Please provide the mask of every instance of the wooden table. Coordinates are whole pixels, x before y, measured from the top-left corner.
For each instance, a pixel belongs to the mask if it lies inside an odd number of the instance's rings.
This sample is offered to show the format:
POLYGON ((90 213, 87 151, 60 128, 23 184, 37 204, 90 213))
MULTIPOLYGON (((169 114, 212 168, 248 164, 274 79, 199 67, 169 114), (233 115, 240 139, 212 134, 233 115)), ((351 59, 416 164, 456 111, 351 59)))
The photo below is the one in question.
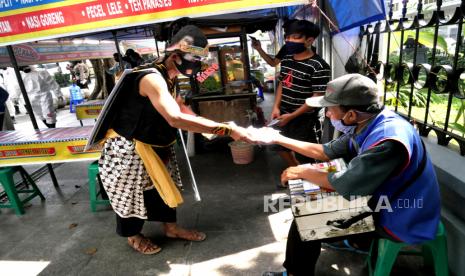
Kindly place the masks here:
MULTIPOLYGON (((348 219, 368 210, 370 210, 367 205, 368 197, 356 197, 350 201, 335 192, 326 191, 322 190, 317 186, 305 180, 298 179, 288 181, 291 198, 291 207, 301 239, 305 241, 322 239, 368 232, 374 231, 374 225, 373 218, 370 216, 354 223, 346 228, 337 228, 335 222, 347 221, 348 219)), ((342 159, 337 159, 329 162, 315 164, 320 170, 327 170, 328 166, 332 167, 332 171, 338 171, 345 170, 347 166, 342 159)))

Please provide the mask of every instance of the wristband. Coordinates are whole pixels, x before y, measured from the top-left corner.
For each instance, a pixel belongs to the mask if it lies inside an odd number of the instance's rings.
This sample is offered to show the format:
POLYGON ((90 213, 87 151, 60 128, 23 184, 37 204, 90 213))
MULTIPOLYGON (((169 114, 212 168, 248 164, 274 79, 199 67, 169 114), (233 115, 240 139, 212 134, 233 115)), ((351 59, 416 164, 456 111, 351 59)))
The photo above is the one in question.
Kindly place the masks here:
POLYGON ((232 130, 231 126, 225 124, 221 124, 220 126, 213 128, 212 133, 217 135, 226 136, 230 136, 232 132, 232 130))

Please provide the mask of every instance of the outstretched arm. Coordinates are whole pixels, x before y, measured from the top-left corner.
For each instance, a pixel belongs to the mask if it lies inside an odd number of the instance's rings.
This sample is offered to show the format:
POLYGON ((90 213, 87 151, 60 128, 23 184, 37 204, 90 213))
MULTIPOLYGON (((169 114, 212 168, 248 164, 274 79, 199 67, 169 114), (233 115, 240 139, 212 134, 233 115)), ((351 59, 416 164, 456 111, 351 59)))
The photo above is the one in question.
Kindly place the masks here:
POLYGON ((293 151, 294 151, 311 158, 322 161, 328 161, 331 159, 324 153, 323 146, 324 145, 307 142, 297 140, 280 135, 279 135, 274 142, 293 151))
POLYGON ((166 82, 160 74, 148 74, 141 79, 140 86, 140 94, 143 96, 148 97, 155 108, 172 127, 199 133, 212 133, 222 135, 228 135, 228 131, 232 132, 229 134, 234 140, 245 139, 247 133, 243 128, 236 126, 230 126, 200 117, 191 114, 183 113, 177 102, 171 95, 168 90, 166 82), (226 131, 225 134, 221 132, 226 131))

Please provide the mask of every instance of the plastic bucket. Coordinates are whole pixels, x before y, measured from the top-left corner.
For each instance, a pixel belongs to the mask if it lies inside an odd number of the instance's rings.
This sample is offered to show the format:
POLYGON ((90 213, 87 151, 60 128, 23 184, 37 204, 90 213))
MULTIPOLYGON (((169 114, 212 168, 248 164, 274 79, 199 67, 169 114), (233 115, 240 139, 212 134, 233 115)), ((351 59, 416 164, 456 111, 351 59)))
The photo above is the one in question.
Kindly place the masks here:
POLYGON ((253 161, 254 153, 254 145, 241 141, 236 141, 229 143, 231 150, 233 161, 236 164, 247 164, 253 161))

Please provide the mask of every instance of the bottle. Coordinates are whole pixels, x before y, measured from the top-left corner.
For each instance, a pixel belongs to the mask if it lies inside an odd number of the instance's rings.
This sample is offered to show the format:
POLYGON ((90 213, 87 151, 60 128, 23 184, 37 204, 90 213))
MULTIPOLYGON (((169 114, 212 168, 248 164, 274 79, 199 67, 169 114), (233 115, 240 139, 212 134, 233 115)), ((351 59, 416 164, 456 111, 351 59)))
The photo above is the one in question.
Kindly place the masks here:
POLYGON ((70 88, 70 93, 71 101, 81 101, 83 100, 83 96, 81 92, 80 87, 79 88, 74 82, 70 88))
POLYGON ((75 109, 76 105, 83 102, 84 100, 80 87, 75 84, 77 83, 73 83, 69 89, 70 91, 70 111, 71 113, 75 113, 76 112, 75 109))

